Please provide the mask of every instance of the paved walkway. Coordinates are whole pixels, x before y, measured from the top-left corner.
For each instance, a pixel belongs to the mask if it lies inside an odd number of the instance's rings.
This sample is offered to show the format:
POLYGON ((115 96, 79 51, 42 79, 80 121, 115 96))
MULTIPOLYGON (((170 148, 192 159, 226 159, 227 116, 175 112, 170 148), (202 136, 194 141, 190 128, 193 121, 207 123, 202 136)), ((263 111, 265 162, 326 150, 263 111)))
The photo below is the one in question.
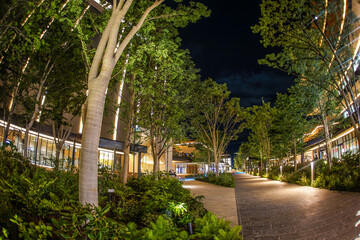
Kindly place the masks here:
POLYGON ((304 239, 313 240, 318 239, 333 240, 351 240, 357 237, 360 232, 360 227, 355 227, 356 222, 360 220, 360 216, 355 216, 360 208, 360 193, 341 192, 325 190, 274 181, 252 176, 247 174, 238 174, 234 175, 239 221, 243 229, 243 235, 245 240, 286 240, 304 239))
POLYGON ((230 221, 232 226, 238 225, 238 217, 237 213, 235 195, 234 188, 230 188, 216 185, 207 183, 206 182, 196 181, 185 181, 183 186, 191 191, 192 195, 204 195, 205 197, 203 202, 204 206, 207 210, 213 212, 217 216, 221 218, 224 217, 226 221, 230 221))

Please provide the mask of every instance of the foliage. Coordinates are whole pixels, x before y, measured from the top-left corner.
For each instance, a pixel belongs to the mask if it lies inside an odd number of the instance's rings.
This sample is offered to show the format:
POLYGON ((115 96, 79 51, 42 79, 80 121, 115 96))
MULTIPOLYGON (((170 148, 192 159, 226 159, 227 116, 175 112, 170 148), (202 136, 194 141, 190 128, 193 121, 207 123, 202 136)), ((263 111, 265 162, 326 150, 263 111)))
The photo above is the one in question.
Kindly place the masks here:
MULTIPOLYGON (((314 163, 314 181, 312 184, 313 187, 323 188, 331 190, 346 191, 353 191, 360 192, 360 176, 359 172, 360 166, 358 162, 359 154, 351 155, 353 154, 348 154, 344 156, 343 155, 343 159, 339 160, 334 159, 333 163, 333 167, 329 169, 326 162, 320 160, 314 163)), ((280 175, 280 167, 276 166, 272 167, 269 171, 268 178, 306 186, 311 186, 311 168, 309 163, 303 164, 298 164, 298 171, 294 171, 294 166, 283 166, 283 176, 280 175)))
POLYGON ((228 187, 234 187, 234 179, 231 173, 220 173, 219 176, 216 176, 216 174, 211 172, 207 175, 201 175, 195 178, 195 180, 197 180, 207 182, 214 184, 223 186, 228 187))
POLYGON ((3 147, 0 153, 0 203, 2 207, 0 211, 0 225, 2 229, 1 239, 82 239, 86 237, 90 239, 214 239, 229 239, 229 237, 239 233, 239 228, 231 229, 230 225, 219 219, 209 213, 205 215, 206 211, 201 202, 203 196, 193 198, 189 191, 182 187, 182 183, 176 179, 165 176, 161 174, 145 176, 139 179, 135 178, 130 179, 127 186, 123 186, 119 181, 120 177, 104 168, 99 170, 99 207, 91 206, 82 206, 78 201, 78 174, 73 172, 51 171, 32 165, 8 147, 3 147), (186 231, 188 222, 195 222, 194 236, 198 234, 199 238, 188 235, 186 231), (107 189, 113 188, 116 192, 109 197, 107 189), (214 238, 209 235, 209 231, 214 232, 214 238), (206 238, 199 237, 207 233, 206 238), (210 225, 211 229, 207 229, 210 225))
POLYGON ((270 164, 271 146, 271 141, 269 132, 271 128, 273 119, 273 114, 274 110, 270 107, 270 102, 266 103, 263 101, 263 105, 259 106, 255 105, 246 109, 246 128, 250 129, 251 133, 249 137, 249 141, 251 141, 254 146, 252 147, 256 149, 254 152, 258 153, 260 167, 263 168, 262 161, 267 160, 270 164))
POLYGON ((186 135, 186 114, 189 110, 190 103, 196 97, 191 89, 200 79, 198 72, 195 68, 188 51, 180 48, 180 41, 177 31, 167 23, 154 26, 152 30, 144 33, 146 40, 136 38, 136 43, 131 48, 128 65, 126 67, 126 71, 136 74, 133 85, 136 93, 136 101, 141 102, 136 113, 136 123, 143 131, 142 136, 145 140, 149 140, 152 154, 155 162, 154 167, 154 172, 159 170, 159 160, 164 153, 171 147, 174 141, 181 141, 186 135))
POLYGON ((236 169, 240 170, 244 168, 245 164, 245 155, 241 153, 241 149, 239 146, 239 152, 237 153, 236 154, 234 158, 234 165, 236 169))
MULTIPOLYGON (((269 169, 268 176, 268 178, 276 180, 280 180, 282 179, 281 175, 281 171, 280 166, 273 166, 273 167, 269 169)), ((294 167, 292 166, 282 166, 282 170, 283 176, 285 175, 289 175, 294 172, 294 167)))
POLYGON ((354 155, 346 154, 341 161, 335 161, 331 170, 330 170, 325 167, 320 168, 316 171, 316 175, 313 186, 317 187, 324 188, 332 190, 353 191, 360 192, 360 173, 359 175, 360 166, 358 160, 358 154, 354 155))
POLYGON ((192 117, 191 122, 195 128, 193 129, 199 140, 207 149, 213 153, 216 169, 216 174, 219 174, 219 163, 223 154, 230 142, 238 138, 238 134, 243 131, 243 110, 240 106, 240 99, 236 98, 230 98, 230 91, 228 91, 226 84, 218 84, 209 78, 208 80, 200 83, 198 87, 198 96, 199 101, 194 102, 194 107, 196 115, 192 117))
POLYGON ((238 234, 241 230, 241 226, 236 226, 232 228, 230 227, 230 223, 222 219, 219 220, 216 216, 210 213, 208 213, 202 218, 200 218, 196 219, 194 223, 196 227, 196 233, 190 238, 193 239, 199 239, 203 240, 208 239, 217 239, 230 240, 242 239, 242 237, 238 234))
MULTIPOLYGON (((330 148, 331 122, 336 111, 334 105, 346 110, 356 134, 358 141, 360 137, 358 126, 360 119, 359 104, 357 100, 357 83, 358 79, 355 73, 354 61, 347 61, 354 58, 356 47, 355 42, 351 40, 358 37, 354 35, 358 19, 351 9, 345 7, 348 2, 331 2, 316 0, 297 1, 289 0, 280 1, 272 0, 263 0, 261 4, 261 16, 257 25, 252 28, 253 32, 261 35, 261 43, 266 47, 272 47, 280 52, 267 54, 265 58, 258 62, 287 72, 297 78, 297 82, 304 87, 311 88, 312 100, 315 114, 320 114, 323 122, 328 155, 332 154, 330 148)), ((331 167, 330 160, 327 166, 331 167)))

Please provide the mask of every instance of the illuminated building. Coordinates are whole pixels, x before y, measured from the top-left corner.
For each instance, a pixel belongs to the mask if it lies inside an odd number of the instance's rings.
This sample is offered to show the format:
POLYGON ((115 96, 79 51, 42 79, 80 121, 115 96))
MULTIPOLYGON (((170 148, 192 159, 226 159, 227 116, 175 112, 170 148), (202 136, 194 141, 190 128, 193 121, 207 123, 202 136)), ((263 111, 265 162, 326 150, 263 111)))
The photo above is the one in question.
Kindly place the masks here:
MULTIPOLYGON (((360 11, 360 5, 358 1, 352 0, 330 1, 324 0, 325 9, 321 12, 320 17, 326 20, 321 24, 317 25, 317 27, 323 34, 322 44, 328 44, 325 36, 330 35, 327 30, 328 27, 333 25, 336 18, 327 13, 326 7, 332 4, 338 4, 337 16, 340 20, 336 35, 337 40, 333 38, 332 44, 336 50, 332 57, 331 64, 337 65, 337 69, 342 75, 342 79, 339 84, 344 89, 348 83, 343 78, 351 77, 356 79, 355 84, 352 88, 354 90, 359 89, 360 85, 358 78, 360 58, 359 47, 360 49, 360 26, 357 18, 359 17, 360 11), (337 55, 346 50, 351 51, 351 56, 347 59, 340 62, 336 60, 337 55), (346 45, 338 48, 340 40, 343 35, 349 39, 346 45), (344 33, 347 24, 352 24, 352 31, 349 33, 344 33), (355 15, 356 20, 350 21, 348 20, 351 19, 350 14, 355 15), (354 74, 351 74, 352 70, 354 74)), ((347 129, 340 129, 334 132, 330 140, 332 157, 339 159, 346 153, 357 153, 359 150, 359 144, 355 136, 354 127, 347 129)), ((302 156, 298 155, 296 158, 296 162, 311 161, 319 159, 326 159, 326 148, 324 138, 315 136, 320 132, 323 131, 323 126, 319 125, 310 133, 305 136, 306 150, 302 156)), ((341 116, 336 116, 337 118, 341 117, 346 118, 355 113, 354 102, 359 103, 358 98, 360 95, 356 93, 355 101, 350 102, 350 108, 345 108, 338 104, 341 109, 341 116)), ((317 21, 318 17, 314 17, 314 21, 317 21)))
MULTIPOLYGON (((215 162, 211 159, 206 159, 206 161, 195 161, 194 151, 196 151, 195 144, 201 144, 194 141, 189 141, 174 145, 173 150, 172 169, 174 169, 177 175, 183 176, 197 174, 201 174, 206 173, 210 171, 215 172, 216 170, 215 162)), ((232 170, 231 155, 227 153, 223 154, 219 163, 219 172, 228 172, 232 170)))

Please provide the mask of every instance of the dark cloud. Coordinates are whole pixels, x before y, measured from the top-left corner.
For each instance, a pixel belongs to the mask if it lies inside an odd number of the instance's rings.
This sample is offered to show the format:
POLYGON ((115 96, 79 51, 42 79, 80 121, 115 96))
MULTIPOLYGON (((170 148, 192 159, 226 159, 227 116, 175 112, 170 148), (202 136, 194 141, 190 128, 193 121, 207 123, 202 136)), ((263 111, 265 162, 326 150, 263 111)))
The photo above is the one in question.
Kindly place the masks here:
POLYGON ((227 73, 221 73, 222 77, 219 77, 215 79, 218 83, 227 83, 228 88, 231 92, 231 96, 240 98, 241 105, 244 107, 261 104, 262 99, 273 102, 276 98, 276 92, 285 93, 288 88, 292 85, 293 81, 291 77, 274 72, 269 71, 265 71, 257 73, 249 73, 245 72, 241 73, 235 73, 227 75, 227 73))

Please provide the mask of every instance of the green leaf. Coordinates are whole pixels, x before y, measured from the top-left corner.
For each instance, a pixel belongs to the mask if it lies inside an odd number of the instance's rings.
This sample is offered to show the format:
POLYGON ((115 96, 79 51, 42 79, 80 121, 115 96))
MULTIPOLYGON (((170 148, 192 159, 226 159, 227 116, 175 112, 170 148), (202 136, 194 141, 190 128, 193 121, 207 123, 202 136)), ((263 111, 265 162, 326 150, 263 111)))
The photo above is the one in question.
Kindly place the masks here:
POLYGON ((91 221, 95 220, 94 219, 94 217, 93 216, 89 214, 85 214, 86 218, 91 221))

